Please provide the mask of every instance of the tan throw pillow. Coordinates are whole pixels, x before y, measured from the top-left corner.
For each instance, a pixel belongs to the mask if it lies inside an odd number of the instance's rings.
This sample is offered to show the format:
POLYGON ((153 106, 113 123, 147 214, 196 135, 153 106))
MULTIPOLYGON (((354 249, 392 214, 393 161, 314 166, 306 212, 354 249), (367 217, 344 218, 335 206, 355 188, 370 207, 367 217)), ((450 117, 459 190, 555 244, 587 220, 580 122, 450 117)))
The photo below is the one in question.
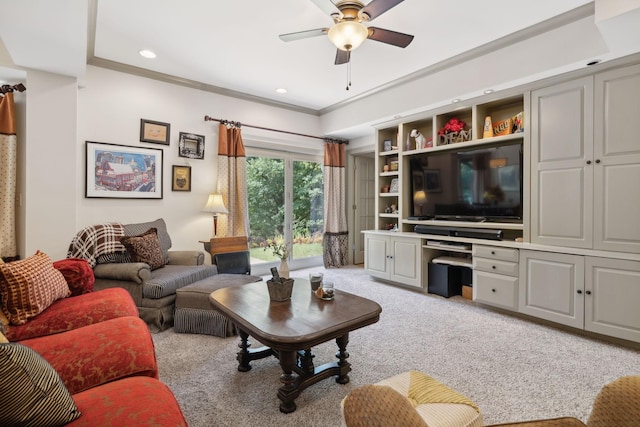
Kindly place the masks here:
POLYGON ((132 262, 140 262, 148 264, 152 270, 160 268, 165 265, 165 261, 157 234, 156 228, 151 228, 146 232, 138 236, 129 236, 120 238, 121 243, 125 246, 130 256, 132 262))
POLYGON ((408 399, 389 386, 375 385, 366 385, 351 391, 344 400, 344 416, 347 427, 390 427, 394 426, 413 427, 428 427, 426 422, 419 415, 408 399))
POLYGON ((45 253, 38 251, 34 255, 24 260, 14 261, 0 265, 0 295, 2 310, 12 325, 20 325, 26 323, 29 318, 35 316, 45 310, 55 301, 70 295, 70 290, 62 274, 53 267, 53 262, 45 253))

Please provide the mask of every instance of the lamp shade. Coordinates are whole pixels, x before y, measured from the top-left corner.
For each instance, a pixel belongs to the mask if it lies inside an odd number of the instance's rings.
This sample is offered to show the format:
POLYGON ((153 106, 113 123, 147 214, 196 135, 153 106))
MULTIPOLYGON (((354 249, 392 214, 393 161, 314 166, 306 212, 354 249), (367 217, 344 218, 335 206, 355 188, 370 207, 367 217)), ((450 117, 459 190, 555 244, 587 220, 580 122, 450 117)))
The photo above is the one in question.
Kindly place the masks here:
POLYGON ((208 212, 215 214, 227 214, 228 211, 223 202, 222 195, 218 194, 209 194, 208 199, 203 211, 208 212))
POLYGON ((364 40, 368 37, 368 31, 367 27, 360 23, 355 21, 344 21, 334 25, 328 32, 328 36, 332 43, 339 49, 345 51, 350 51, 355 49, 361 45, 364 40))

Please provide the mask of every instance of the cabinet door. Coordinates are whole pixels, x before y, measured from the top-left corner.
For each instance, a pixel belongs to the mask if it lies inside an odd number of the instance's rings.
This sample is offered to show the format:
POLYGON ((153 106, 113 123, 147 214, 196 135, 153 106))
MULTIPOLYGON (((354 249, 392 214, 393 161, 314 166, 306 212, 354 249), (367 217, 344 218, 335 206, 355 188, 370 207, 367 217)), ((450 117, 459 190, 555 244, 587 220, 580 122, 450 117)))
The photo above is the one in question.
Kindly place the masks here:
POLYGON ((592 247, 593 165, 589 164, 593 151, 593 77, 588 77, 531 92, 531 106, 531 241, 535 243, 586 248, 592 247))
POLYGON ((637 185, 640 181, 640 127, 637 123, 640 106, 640 64, 599 74, 595 78, 594 162, 594 248, 606 250, 640 253, 640 222, 637 215, 640 210, 640 190, 637 185))
POLYGON ((389 250, 389 237, 385 236, 380 236, 373 234, 365 234, 365 268, 370 275, 385 279, 389 279, 389 273, 387 261, 389 250))
POLYGON ((391 237, 391 243, 392 247, 390 279, 409 286, 422 287, 422 267, 421 256, 422 252, 421 239, 409 238, 391 237))
POLYGON ((580 256, 554 253, 520 250, 520 264, 521 272, 519 306, 520 312, 544 319, 579 328, 584 328, 584 257, 580 256))
POLYGON ((640 342, 640 312, 638 305, 640 298, 640 262, 634 261, 587 257, 586 261, 585 304, 585 329, 591 331, 633 341, 640 342))

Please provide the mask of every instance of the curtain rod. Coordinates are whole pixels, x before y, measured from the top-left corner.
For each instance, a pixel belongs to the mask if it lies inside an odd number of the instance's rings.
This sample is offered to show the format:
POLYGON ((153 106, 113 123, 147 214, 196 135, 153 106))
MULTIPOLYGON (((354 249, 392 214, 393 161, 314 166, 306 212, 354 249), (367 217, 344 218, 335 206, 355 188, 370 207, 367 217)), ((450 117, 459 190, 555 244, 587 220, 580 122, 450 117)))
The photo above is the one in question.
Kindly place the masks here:
POLYGON ((23 83, 18 83, 14 85, 4 85, 0 86, 0 93, 4 94, 5 93, 12 92, 15 90, 19 91, 17 92, 22 92, 26 90, 26 88, 23 83))
POLYGON ((276 132, 299 136, 318 139, 328 142, 342 144, 349 144, 348 140, 337 139, 310 135, 288 131, 258 126, 253 125, 245 124, 238 122, 221 119, 213 118, 205 114, 204 121, 215 121, 224 124, 231 124, 237 127, 241 127, 243 126, 258 129, 276 132))

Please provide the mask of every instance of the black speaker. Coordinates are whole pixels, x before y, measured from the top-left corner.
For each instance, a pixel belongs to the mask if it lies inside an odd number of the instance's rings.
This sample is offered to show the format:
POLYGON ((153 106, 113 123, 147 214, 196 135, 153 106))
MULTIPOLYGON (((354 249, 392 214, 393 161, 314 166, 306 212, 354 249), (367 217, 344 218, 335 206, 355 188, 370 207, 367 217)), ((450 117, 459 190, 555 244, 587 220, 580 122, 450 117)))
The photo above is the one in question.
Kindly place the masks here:
POLYGON ((454 231, 455 234, 450 234, 453 236, 460 237, 473 238, 493 240, 502 240, 503 232, 502 230, 494 229, 486 229, 464 228, 456 228, 454 231))

